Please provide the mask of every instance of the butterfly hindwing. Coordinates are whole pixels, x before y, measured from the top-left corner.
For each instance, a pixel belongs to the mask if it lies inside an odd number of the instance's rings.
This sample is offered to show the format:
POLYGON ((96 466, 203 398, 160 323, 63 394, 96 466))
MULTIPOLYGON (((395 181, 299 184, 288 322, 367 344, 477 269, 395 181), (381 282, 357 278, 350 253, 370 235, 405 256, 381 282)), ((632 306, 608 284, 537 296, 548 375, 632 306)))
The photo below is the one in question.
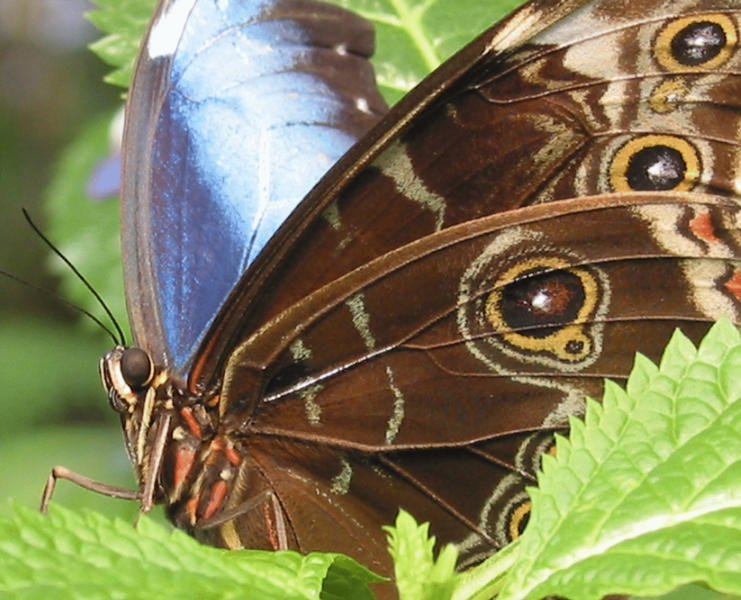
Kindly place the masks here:
MULTIPOLYGON (((222 394, 225 427, 237 431, 281 500, 302 548, 340 541, 329 534, 303 535, 303 509, 289 509, 300 486, 302 503, 354 528, 347 540, 367 539, 366 556, 383 565, 383 556, 368 549, 383 543, 371 526, 381 513, 390 521, 400 505, 431 521, 438 539, 460 543, 466 561, 508 541, 506 510, 490 511, 493 505, 509 506, 532 480, 536 466, 519 466, 532 434, 564 429, 568 415, 580 413, 585 395, 599 395, 603 377, 625 377, 633 361, 636 338, 650 351, 658 352, 679 322, 695 338, 707 328, 713 306, 725 305, 738 320, 740 301, 732 283, 741 271, 739 209, 730 199, 683 192, 671 197, 645 193, 601 196, 520 209, 455 226, 375 260, 316 292, 245 341, 230 361, 222 394), (678 230, 672 247, 660 235, 662 219, 675 213, 688 226, 678 230), (691 274, 699 290, 690 296, 683 284, 691 274), (287 460, 286 467, 274 468, 274 461, 287 460), (528 309, 542 305, 540 316, 528 309)), ((244 533, 256 526, 249 515, 244 515, 244 533)))
POLYGON ((739 298, 733 292, 739 253, 738 209, 730 200, 688 192, 667 197, 646 193, 600 196, 512 211, 464 223, 389 253, 317 291, 246 340, 232 356, 229 366, 243 371, 240 377, 230 377, 222 395, 231 419, 245 419, 227 398, 242 398, 251 415, 246 431, 380 452, 406 448, 462 445, 510 431, 540 427, 558 404, 599 388, 603 377, 625 377, 636 352, 630 339, 644 339, 649 352, 658 352, 679 321, 704 328, 718 306, 737 316, 739 298), (246 388, 248 366, 266 377, 263 389, 246 388), (669 244, 659 228, 673 217, 678 228, 669 244), (699 289, 688 294, 686 284, 691 275, 699 289))

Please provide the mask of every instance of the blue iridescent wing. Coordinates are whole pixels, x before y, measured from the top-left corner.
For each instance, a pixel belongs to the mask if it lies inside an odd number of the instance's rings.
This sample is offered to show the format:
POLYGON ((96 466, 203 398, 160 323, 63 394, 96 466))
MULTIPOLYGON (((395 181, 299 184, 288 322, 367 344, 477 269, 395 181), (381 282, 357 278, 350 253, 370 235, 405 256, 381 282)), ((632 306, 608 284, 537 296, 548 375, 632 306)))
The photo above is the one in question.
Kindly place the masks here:
POLYGON ((127 109, 122 202, 123 247, 127 302, 136 342, 183 381, 210 326, 237 281, 283 221, 332 164, 375 122, 386 107, 376 90, 372 69, 367 60, 374 44, 371 25, 351 13, 325 3, 294 0, 162 0, 142 46, 127 109))

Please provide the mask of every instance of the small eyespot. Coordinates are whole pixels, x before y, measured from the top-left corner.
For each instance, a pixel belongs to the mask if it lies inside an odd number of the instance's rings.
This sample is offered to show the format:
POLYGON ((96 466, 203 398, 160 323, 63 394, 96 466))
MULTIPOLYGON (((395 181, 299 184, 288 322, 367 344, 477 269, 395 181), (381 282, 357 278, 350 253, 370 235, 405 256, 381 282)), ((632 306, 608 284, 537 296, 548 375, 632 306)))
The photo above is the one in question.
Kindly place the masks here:
POLYGON ((617 151, 610 166, 610 181, 613 189, 618 192, 641 191, 690 191, 698 181, 700 173, 700 161, 698 153, 694 146, 682 138, 666 135, 647 135, 630 140, 617 151))
POLYGON ((650 108, 655 112, 661 114, 666 114, 678 109, 687 103, 687 99, 690 92, 687 84, 682 78, 669 78, 664 79, 658 83, 652 91, 648 101, 650 108))
POLYGON ((738 34, 733 20, 724 14, 707 14, 703 15, 694 15, 672 21, 662 28, 655 40, 654 48, 656 60, 666 69, 670 71, 706 70, 719 67, 731 57, 738 43, 738 34))
POLYGON ((151 381, 154 374, 154 368, 151 360, 146 352, 138 348, 126 348, 123 352, 120 362, 121 373, 127 385, 134 390, 143 388, 151 381))
POLYGON ((531 501, 528 499, 511 508, 509 519, 508 534, 509 539, 513 541, 520 537, 524 531, 529 520, 531 509, 531 501))

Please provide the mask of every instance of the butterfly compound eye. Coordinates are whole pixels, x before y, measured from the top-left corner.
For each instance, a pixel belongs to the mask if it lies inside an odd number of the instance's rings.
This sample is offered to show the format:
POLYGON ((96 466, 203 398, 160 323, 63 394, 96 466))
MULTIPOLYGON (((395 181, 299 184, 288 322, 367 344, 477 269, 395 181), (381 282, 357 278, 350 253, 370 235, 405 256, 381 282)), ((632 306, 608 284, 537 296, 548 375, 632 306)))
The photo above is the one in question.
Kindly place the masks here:
POLYGON ((133 389, 139 389, 145 386, 151 381, 154 371, 153 365, 151 360, 146 352, 138 348, 127 348, 123 353, 120 364, 122 376, 128 385, 133 389))

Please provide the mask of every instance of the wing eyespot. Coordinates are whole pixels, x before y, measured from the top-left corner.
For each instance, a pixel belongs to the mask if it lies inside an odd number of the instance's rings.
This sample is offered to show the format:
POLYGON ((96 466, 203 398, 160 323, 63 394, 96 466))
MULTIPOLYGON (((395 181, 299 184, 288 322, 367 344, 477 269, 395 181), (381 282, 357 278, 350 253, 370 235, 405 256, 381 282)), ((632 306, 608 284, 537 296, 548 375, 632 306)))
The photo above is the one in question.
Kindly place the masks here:
POLYGON ((701 171, 701 162, 698 150, 686 140, 677 136, 663 135, 645 135, 630 140, 618 149, 611 162, 609 170, 610 182, 614 191, 619 192, 646 191, 688 191, 694 188, 699 180, 701 171))
POLYGON ((510 511, 508 517, 508 538, 513 541, 520 537, 524 531, 529 520, 531 509, 531 501, 527 499, 512 507, 510 507, 510 511))
POLYGON ((503 337, 510 345, 525 352, 545 353, 567 362, 581 361, 590 355, 593 349, 593 343, 583 325, 594 311, 599 293, 599 285, 592 273, 583 268, 569 268, 565 262, 551 257, 536 257, 517 264, 500 278, 500 283, 488 297, 484 308, 486 319, 494 330, 506 332, 503 337))
POLYGON ((738 33, 733 20, 725 14, 705 14, 685 17, 671 21, 660 30, 654 42, 654 54, 657 61, 663 68, 671 72, 694 70, 702 71, 719 67, 728 61, 735 51, 738 41, 738 33))

